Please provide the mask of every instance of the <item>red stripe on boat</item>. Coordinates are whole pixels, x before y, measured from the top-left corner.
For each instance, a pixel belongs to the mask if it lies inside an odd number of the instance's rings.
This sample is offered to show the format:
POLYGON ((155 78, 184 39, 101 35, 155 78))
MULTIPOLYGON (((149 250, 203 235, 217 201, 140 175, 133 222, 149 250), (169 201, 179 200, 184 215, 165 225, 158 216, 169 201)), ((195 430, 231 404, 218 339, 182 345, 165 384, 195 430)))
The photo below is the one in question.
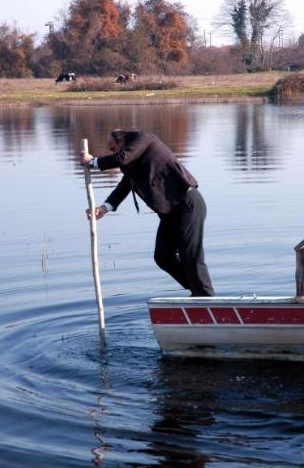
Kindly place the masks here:
POLYGON ((218 308, 212 307, 210 309, 215 319, 218 324, 238 324, 241 322, 240 321, 235 312, 233 308, 218 308))
POLYGON ((183 312, 181 308, 151 308, 149 309, 150 313, 150 316, 152 324, 187 324, 187 321, 183 312))
POLYGON ((185 308, 185 310, 192 324, 212 324, 214 323, 207 308, 203 308, 199 307, 201 308, 185 308))
POLYGON ((273 308, 275 307, 267 308, 239 308, 237 309, 241 317, 245 324, 287 324, 291 325, 298 324, 304 324, 304 308, 273 308))

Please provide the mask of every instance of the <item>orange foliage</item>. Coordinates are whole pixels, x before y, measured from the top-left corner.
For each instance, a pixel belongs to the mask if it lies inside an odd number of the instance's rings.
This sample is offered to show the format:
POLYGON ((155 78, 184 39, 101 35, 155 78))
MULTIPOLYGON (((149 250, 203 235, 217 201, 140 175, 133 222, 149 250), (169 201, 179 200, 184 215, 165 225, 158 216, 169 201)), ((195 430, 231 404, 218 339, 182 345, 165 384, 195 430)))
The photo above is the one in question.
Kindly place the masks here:
POLYGON ((117 37, 121 33, 120 14, 118 7, 113 0, 74 0, 70 7, 70 15, 65 28, 68 33, 76 39, 83 40, 87 40, 85 39, 94 40, 95 35, 99 35, 103 42, 106 42, 117 37))
POLYGON ((194 35, 193 29, 189 25, 188 17, 181 5, 168 3, 166 0, 148 0, 144 3, 140 3, 135 12, 135 19, 136 23, 135 28, 140 28, 145 31, 149 38, 149 46, 155 48, 158 58, 163 61, 187 62, 188 58, 188 47, 194 35))
POLYGON ((5 23, 0 25, 0 77, 26 77, 32 75, 31 66, 31 60, 34 48, 34 39, 35 35, 22 33, 18 28, 12 27, 5 23))

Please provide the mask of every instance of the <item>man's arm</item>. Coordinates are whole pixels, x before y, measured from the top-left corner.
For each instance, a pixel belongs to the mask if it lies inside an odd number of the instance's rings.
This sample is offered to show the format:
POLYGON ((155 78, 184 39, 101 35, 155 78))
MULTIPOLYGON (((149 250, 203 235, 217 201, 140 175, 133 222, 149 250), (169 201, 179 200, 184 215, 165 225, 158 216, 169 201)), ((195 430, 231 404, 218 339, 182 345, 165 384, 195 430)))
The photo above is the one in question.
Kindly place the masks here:
MULTIPOLYGON (((99 206, 95 208, 95 213, 96 219, 102 218, 107 212, 112 211, 116 211, 116 210, 120 203, 124 200, 131 190, 131 186, 129 178, 127 176, 123 176, 123 177, 116 187, 104 202, 99 206)), ((89 220, 91 217, 91 210, 87 208, 86 213, 89 220)))
POLYGON ((148 147, 152 141, 152 137, 149 133, 139 132, 137 136, 133 140, 127 144, 125 148, 113 154, 98 157, 94 158, 93 156, 88 154, 84 155, 83 152, 80 156, 80 160, 83 165, 88 164, 93 167, 98 168, 102 171, 109 169, 118 168, 127 165, 131 163, 140 157, 148 147))
POLYGON ((121 180, 116 187, 107 198, 104 204, 108 204, 112 206, 112 211, 116 211, 116 210, 119 205, 126 197, 130 192, 131 190, 131 185, 130 180, 128 176, 124 175, 121 180))

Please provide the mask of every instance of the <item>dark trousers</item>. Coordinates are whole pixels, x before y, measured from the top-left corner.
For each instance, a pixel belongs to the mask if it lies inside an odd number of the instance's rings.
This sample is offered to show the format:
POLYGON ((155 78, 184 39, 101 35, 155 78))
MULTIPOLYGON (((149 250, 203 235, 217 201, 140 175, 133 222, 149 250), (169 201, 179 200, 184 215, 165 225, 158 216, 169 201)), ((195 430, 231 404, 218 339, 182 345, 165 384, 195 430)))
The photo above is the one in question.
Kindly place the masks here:
POLYGON ((167 272, 186 289, 190 290, 193 296, 213 296, 214 292, 207 267, 204 261, 203 240, 203 234, 204 222, 206 215, 206 206, 202 196, 197 189, 193 188, 192 190, 188 191, 183 200, 169 214, 161 215, 161 220, 157 232, 154 258, 158 266, 167 272))

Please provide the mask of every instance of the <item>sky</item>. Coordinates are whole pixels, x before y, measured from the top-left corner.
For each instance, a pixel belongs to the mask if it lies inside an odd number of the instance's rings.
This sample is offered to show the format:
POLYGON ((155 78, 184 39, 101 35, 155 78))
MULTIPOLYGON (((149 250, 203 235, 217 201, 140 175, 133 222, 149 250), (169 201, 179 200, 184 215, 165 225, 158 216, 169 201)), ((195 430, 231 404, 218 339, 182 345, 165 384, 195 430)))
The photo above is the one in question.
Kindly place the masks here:
MULTIPOLYGON (((53 21, 62 8, 66 10, 71 1, 67 0, 1 0, 0 17, 0 24, 4 22, 11 24, 15 21, 19 28, 27 33, 38 32, 38 38, 42 38, 49 29, 44 25, 49 21, 53 21)), ((185 7, 186 11, 192 15, 198 20, 199 33, 202 37, 205 31, 209 44, 211 38, 212 45, 219 45, 231 43, 231 39, 215 28, 213 23, 215 18, 221 7, 223 0, 180 0, 185 7)), ((285 5, 292 17, 293 21, 293 26, 290 32, 290 35, 296 38, 302 33, 304 33, 304 4, 303 0, 285 0, 285 5)), ((129 0, 129 3, 134 4, 136 0, 129 0)))

